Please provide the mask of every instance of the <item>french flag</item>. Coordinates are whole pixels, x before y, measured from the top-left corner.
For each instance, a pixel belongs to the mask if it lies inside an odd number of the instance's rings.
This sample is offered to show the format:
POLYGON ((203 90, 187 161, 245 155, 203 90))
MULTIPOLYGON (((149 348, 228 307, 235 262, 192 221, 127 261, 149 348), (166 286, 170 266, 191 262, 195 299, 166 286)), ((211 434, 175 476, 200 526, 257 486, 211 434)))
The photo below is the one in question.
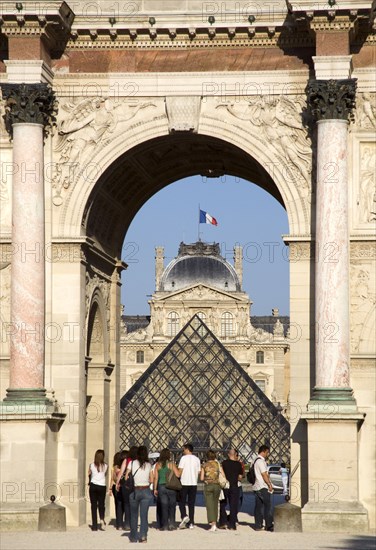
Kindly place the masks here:
POLYGON ((217 220, 208 213, 200 209, 200 216, 199 223, 203 223, 210 224, 217 226, 218 224, 217 220))

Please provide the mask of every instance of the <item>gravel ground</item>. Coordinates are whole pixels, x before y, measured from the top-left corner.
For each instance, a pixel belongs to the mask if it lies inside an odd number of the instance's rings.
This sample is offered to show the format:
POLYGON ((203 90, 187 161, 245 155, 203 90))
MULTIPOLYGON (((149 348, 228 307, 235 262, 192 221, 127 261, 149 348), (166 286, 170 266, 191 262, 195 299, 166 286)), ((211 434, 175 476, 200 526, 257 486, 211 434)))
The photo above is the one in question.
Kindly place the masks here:
MULTIPOLYGON (((195 529, 187 529, 170 532, 162 532, 156 529, 155 514, 155 507, 150 507, 149 518, 151 525, 148 535, 148 541, 144 547, 151 550, 255 550, 376 550, 376 539, 374 534, 356 535, 349 535, 330 533, 272 533, 263 531, 257 532, 253 531, 254 519, 250 513, 252 509, 252 498, 247 497, 243 504, 243 511, 239 513, 240 524, 236 532, 232 531, 223 531, 209 532, 206 520, 206 511, 199 496, 195 519, 196 523, 195 529)), ((112 519, 105 532, 92 532, 87 524, 78 528, 70 528, 65 532, 59 532, 47 533, 35 531, 31 532, 8 532, 0 534, 0 550, 122 550, 133 547, 128 538, 128 533, 116 530, 112 519)), ((275 504, 279 503, 280 497, 275 495, 275 504)), ((179 514, 177 509, 177 519, 179 514)))

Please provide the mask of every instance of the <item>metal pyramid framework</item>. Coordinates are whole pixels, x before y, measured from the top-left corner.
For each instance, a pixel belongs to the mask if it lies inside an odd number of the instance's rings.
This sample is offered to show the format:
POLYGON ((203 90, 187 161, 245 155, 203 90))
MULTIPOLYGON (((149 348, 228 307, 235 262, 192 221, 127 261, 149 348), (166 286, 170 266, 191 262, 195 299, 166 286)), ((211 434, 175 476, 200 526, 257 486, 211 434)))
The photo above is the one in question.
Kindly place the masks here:
POLYGON ((120 408, 120 437, 123 448, 144 444, 151 451, 159 451, 166 447, 179 455, 183 444, 189 442, 193 444, 195 453, 201 456, 209 449, 215 450, 221 459, 229 448, 237 448, 244 459, 250 460, 262 444, 270 445, 270 462, 290 461, 290 425, 278 410, 199 317, 194 316, 177 335, 160 355, 122 398, 120 408))

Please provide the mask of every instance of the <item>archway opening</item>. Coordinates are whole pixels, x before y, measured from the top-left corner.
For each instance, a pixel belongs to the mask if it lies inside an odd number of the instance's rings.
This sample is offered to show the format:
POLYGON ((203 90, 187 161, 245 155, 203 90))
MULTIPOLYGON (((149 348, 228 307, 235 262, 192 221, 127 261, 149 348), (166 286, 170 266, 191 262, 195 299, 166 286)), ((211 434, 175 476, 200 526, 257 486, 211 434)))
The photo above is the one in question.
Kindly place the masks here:
MULTIPOLYGON (((87 236, 93 240, 95 246, 109 256, 117 260, 121 259, 124 239, 131 224, 142 207, 149 199, 174 182, 199 175, 203 184, 226 177, 235 180, 252 182, 273 197, 284 208, 282 193, 261 163, 237 147, 219 139, 201 135, 178 133, 148 141, 126 152, 113 163, 100 178, 91 194, 85 210, 83 221, 87 236)), ((151 359, 150 350, 162 351, 161 345, 166 347, 166 341, 148 342, 147 330, 141 331, 129 355, 135 363, 136 371, 129 374, 132 385, 137 381, 137 373, 141 376, 150 364, 151 359), (142 353, 144 364, 138 360, 142 353)), ((242 324, 237 317, 232 324, 231 335, 227 329, 229 324, 227 316, 226 334, 222 334, 224 327, 220 320, 220 336, 231 342, 239 337, 245 341, 247 336, 246 322, 242 324)), ((267 364, 262 370, 263 382, 270 385, 268 399, 272 397, 275 376, 268 374, 267 364)), ((282 365, 284 349, 281 341, 278 350, 280 363, 277 376, 281 385, 284 381, 285 371, 282 365)), ((266 332, 258 326, 259 348, 264 349, 268 346, 266 332)), ((250 305, 245 302, 240 308, 238 303, 236 309, 246 316, 250 305)), ((266 357, 274 360, 274 352, 270 345, 266 357)), ((213 328, 211 321, 212 314, 207 307, 209 327, 213 328)), ((127 292, 127 274, 124 282, 125 296, 127 292)), ((220 315, 232 316, 231 312, 227 310, 220 315)), ((289 231, 285 212, 285 232, 289 231)), ((282 327, 282 338, 286 337, 286 328, 282 327)), ((175 334, 171 328, 169 336, 170 340, 175 334)), ((249 368, 245 359, 241 367, 249 368)), ((274 320, 271 332, 273 338, 274 326, 277 320, 274 320)), ((236 226, 236 212, 234 212, 234 223, 236 226)), ((187 316, 198 311, 188 311, 187 316)), ((166 327, 173 325, 166 320, 166 327)), ((205 311, 199 308, 202 314, 206 315, 205 311)), ((154 237, 151 229, 148 233, 154 237)), ((170 310, 168 319, 172 319, 170 310)), ((286 393, 282 389, 283 399, 286 393)), ((120 346, 122 337, 120 333, 120 346)), ((215 240, 214 236, 209 240, 215 240)), ((184 325, 182 320, 180 327, 184 325)))
POLYGON ((195 175, 207 178, 221 177, 225 175, 232 176, 252 182, 265 190, 285 207, 281 192, 266 169, 258 160, 232 144, 212 137, 187 133, 175 134, 153 139, 135 147, 120 156, 104 173, 99 179, 88 200, 82 222, 88 236, 94 239, 96 243, 110 254, 119 257, 125 236, 132 221, 142 206, 156 193, 171 183, 195 175))

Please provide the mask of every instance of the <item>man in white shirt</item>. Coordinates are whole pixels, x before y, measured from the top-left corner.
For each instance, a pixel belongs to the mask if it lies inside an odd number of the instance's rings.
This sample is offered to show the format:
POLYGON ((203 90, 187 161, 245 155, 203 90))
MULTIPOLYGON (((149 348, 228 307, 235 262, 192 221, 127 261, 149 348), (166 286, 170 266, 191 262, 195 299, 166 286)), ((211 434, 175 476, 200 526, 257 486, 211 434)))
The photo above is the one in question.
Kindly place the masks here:
POLYGON ((194 511, 197 488, 198 476, 201 469, 201 464, 199 458, 193 454, 193 446, 188 443, 183 446, 183 455, 179 462, 178 468, 181 475, 180 479, 182 486, 180 493, 180 498, 179 507, 181 515, 181 522, 179 526, 180 529, 187 527, 194 529, 194 511), (189 518, 186 512, 186 501, 188 497, 189 518))
POLYGON ((273 531, 273 518, 271 512, 271 496, 273 489, 267 468, 266 459, 269 455, 270 449, 267 445, 262 445, 259 449, 259 453, 254 462, 254 467, 256 480, 253 486, 253 490, 255 495, 255 509, 254 513, 255 521, 255 530, 263 530, 263 520, 265 520, 265 529, 268 531, 273 531))

